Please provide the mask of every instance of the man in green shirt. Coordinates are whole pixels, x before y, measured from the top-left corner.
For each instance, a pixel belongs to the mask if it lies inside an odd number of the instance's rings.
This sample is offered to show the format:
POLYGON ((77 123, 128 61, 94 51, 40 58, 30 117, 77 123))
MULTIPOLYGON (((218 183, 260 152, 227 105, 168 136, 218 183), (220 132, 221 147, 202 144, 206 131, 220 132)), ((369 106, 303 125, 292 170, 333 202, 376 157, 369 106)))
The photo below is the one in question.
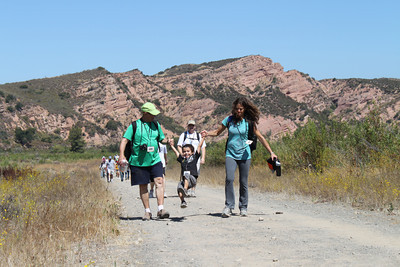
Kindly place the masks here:
POLYGON ((161 112, 157 109, 154 104, 147 102, 141 107, 142 117, 136 121, 135 133, 133 137, 134 128, 133 128, 132 124, 129 126, 122 139, 120 146, 120 155, 119 159, 120 164, 126 164, 127 160, 130 166, 131 174, 131 185, 139 185, 140 196, 145 209, 145 213, 142 219, 145 220, 150 220, 152 216, 150 209, 149 201, 148 184, 153 181, 155 182, 156 186, 158 209, 157 218, 160 219, 169 218, 169 214, 164 208, 164 203, 163 172, 163 168, 158 151, 158 142, 161 142, 165 137, 158 122, 154 121, 155 116, 161 112), (126 159, 124 153, 128 140, 131 141, 132 147, 132 153, 129 159, 126 159))

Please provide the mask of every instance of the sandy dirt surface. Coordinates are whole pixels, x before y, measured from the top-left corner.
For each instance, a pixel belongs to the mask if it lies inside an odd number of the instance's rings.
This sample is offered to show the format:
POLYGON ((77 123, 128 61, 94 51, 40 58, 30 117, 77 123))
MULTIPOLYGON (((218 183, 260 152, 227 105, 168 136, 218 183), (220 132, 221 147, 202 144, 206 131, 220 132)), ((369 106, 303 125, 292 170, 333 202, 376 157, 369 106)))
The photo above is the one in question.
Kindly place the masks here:
MULTIPOLYGON (((197 188, 197 198, 187 198, 188 205, 187 209, 181 209, 176 190, 176 181, 168 181, 166 190, 169 197, 165 199, 165 207, 171 214, 170 219, 142 221, 144 210, 139 195, 137 186, 131 188, 130 181, 121 182, 116 179, 109 187, 123 206, 120 221, 120 235, 104 244, 98 244, 81 248, 81 263, 89 263, 93 266, 148 266, 152 265, 193 266, 365 266, 400 266, 400 216, 374 211, 361 211, 346 206, 327 203, 315 203, 303 198, 288 197, 284 195, 250 191, 248 213, 249 217, 240 217, 236 202, 235 214, 229 218, 222 218, 221 213, 224 206, 224 187, 211 187, 199 184, 197 188)), ((157 211, 156 199, 149 199, 154 219, 157 211)))

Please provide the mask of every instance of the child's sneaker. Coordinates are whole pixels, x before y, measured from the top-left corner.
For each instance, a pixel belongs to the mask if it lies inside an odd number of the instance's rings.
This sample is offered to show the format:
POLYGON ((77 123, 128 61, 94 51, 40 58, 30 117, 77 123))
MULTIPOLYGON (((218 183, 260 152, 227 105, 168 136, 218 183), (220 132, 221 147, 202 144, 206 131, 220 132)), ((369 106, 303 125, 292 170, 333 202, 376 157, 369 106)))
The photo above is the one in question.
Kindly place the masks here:
POLYGON ((186 208, 187 206, 187 205, 186 201, 182 201, 181 204, 180 208, 181 207, 182 208, 186 208))
POLYGON ((187 197, 188 195, 188 191, 186 189, 179 187, 178 190, 178 192, 182 193, 183 198, 184 197, 187 197))

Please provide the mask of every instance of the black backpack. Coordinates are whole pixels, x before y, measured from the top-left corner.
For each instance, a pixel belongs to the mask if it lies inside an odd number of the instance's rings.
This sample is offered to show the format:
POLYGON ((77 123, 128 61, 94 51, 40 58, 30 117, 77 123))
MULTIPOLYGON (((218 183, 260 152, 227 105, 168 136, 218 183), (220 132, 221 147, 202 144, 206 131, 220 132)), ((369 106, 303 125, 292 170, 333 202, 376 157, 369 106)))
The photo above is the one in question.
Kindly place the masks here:
MULTIPOLYGON (((256 148, 257 146, 257 137, 254 131, 254 122, 249 120, 247 121, 249 126, 248 135, 248 140, 251 140, 252 142, 249 146, 252 153, 256 148)), ((232 116, 229 116, 228 119, 226 128, 227 126, 228 130, 228 136, 229 134, 229 127, 232 120, 232 116)), ((227 148, 227 144, 228 140, 227 140, 225 148, 225 152, 227 148)))
MULTIPOLYGON (((125 158, 129 161, 129 159, 132 153, 133 147, 133 142, 135 135, 137 127, 137 121, 133 121, 132 124, 132 129, 133 131, 132 136, 132 140, 131 142, 128 138, 128 142, 125 147, 124 154, 125 158)), ((155 120, 151 121, 154 122, 158 130, 159 124, 156 120, 155 120)))

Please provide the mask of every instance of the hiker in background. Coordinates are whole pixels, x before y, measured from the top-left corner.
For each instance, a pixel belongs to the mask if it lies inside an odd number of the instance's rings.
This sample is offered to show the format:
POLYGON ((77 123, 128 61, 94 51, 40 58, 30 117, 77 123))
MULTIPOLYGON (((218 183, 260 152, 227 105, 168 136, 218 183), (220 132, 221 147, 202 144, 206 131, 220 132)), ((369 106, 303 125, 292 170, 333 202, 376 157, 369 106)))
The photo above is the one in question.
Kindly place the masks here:
POLYGON ((245 97, 239 97, 232 103, 232 115, 225 118, 222 122, 218 129, 209 132, 203 131, 206 136, 218 136, 228 127, 228 138, 226 146, 226 156, 225 167, 226 171, 225 192, 225 206, 221 216, 225 218, 230 217, 235 206, 234 183, 235 170, 239 166, 239 181, 240 185, 239 194, 239 207, 241 216, 247 216, 248 198, 248 177, 251 160, 251 150, 250 145, 258 139, 265 148, 270 152, 272 160, 278 158, 271 149, 268 143, 257 128, 257 124, 259 120, 260 113, 257 107, 245 97), (250 132, 254 133, 257 139, 252 140, 250 132))
POLYGON ((107 176, 107 180, 108 182, 112 182, 116 164, 114 160, 113 161, 112 156, 109 156, 109 160, 106 162, 107 176))
POLYGON ((106 158, 104 155, 102 158, 102 161, 99 168, 101 171, 101 178, 105 178, 106 176, 106 158))
MULTIPOLYGON (((194 146, 190 144, 184 144, 182 150, 182 155, 174 146, 174 140, 171 138, 169 141, 171 148, 175 153, 177 160, 181 165, 181 180, 178 184, 177 190, 179 196, 181 200, 181 208, 187 208, 187 203, 184 198, 188 196, 188 190, 194 187, 197 183, 198 173, 197 164, 198 160, 201 156, 201 148, 203 143, 205 139, 201 137, 201 140, 198 146, 196 151, 194 150, 194 146)), ((202 135, 205 136, 205 134, 202 135)))
MULTIPOLYGON (((167 149, 165 144, 159 143, 158 150, 159 155, 163 166, 163 178, 164 194, 164 198, 167 198, 166 189, 166 181, 165 176, 166 170, 166 166, 168 162, 167 155, 167 149)), ((150 198, 154 198, 155 197, 154 190, 154 182, 153 180, 150 184, 150 191, 149 196, 150 198)))
MULTIPOLYGON (((119 170, 118 159, 119 157, 118 156, 114 156, 115 166, 116 179, 117 178, 121 177, 120 176, 120 172, 119 170)), ((121 181, 123 181, 122 179, 121 181)))
POLYGON ((125 178, 125 180, 129 180, 128 171, 129 168, 128 168, 127 164, 121 164, 118 160, 117 164, 119 167, 119 169, 121 181, 122 182, 123 182, 125 178))
MULTIPOLYGON (((196 125, 195 121, 192 119, 188 121, 187 127, 187 131, 186 131, 180 135, 177 145, 177 149, 182 156, 182 147, 186 144, 190 144, 194 147, 194 151, 197 151, 197 148, 200 142, 201 137, 199 133, 197 132, 196 131, 196 125)), ((205 162, 206 149, 206 145, 205 141, 201 147, 201 157, 202 158, 197 161, 197 173, 200 174, 200 164, 204 164, 205 162)), ((195 188, 195 186, 189 190, 188 195, 188 196, 192 197, 196 197, 195 188)))
POLYGON ((157 194, 156 194, 158 206, 157 218, 160 219, 169 218, 169 214, 164 208, 163 168, 158 151, 158 142, 161 142, 165 137, 160 125, 157 121, 154 120, 156 115, 160 113, 156 108, 154 104, 147 102, 141 106, 142 116, 139 120, 135 121, 129 126, 122 139, 120 146, 120 155, 119 160, 121 164, 125 164, 126 160, 129 162, 131 171, 131 186, 139 185, 140 196, 145 210, 145 213, 141 220, 149 221, 152 217, 149 202, 148 184, 150 183, 150 179, 154 179, 157 194), (128 159, 126 159, 124 154, 128 141, 132 141, 132 148, 133 152, 128 159))

